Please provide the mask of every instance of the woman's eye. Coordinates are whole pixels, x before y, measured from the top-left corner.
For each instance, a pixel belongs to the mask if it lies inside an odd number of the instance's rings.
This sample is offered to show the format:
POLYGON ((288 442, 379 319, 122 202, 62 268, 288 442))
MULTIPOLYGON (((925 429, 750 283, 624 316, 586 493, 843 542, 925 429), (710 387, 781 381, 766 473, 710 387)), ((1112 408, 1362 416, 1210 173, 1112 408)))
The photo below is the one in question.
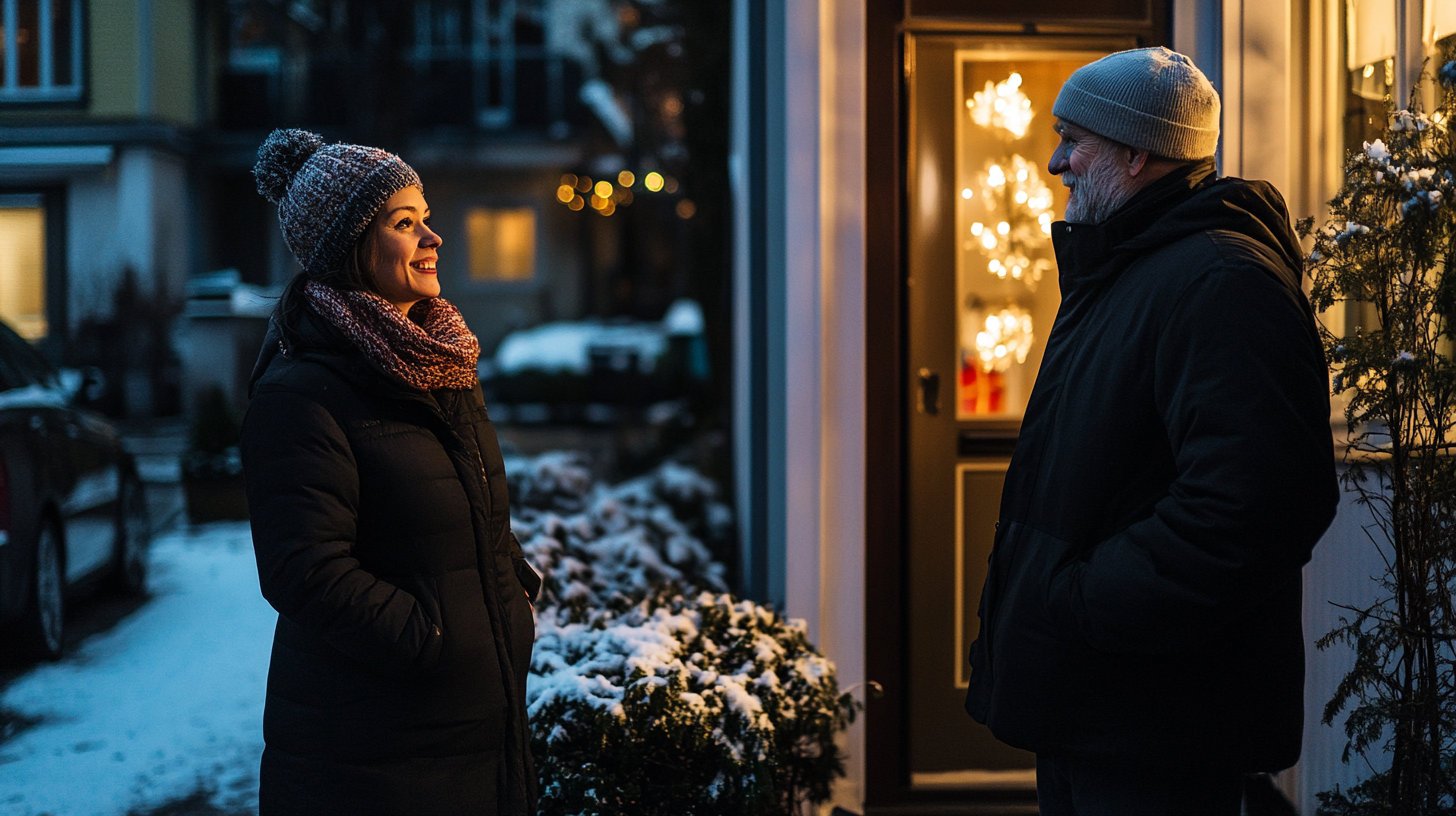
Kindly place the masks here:
POLYGON ((411 219, 405 218, 396 224, 396 229, 406 229, 412 225, 411 219))
POLYGON ((427 217, 422 220, 422 225, 430 226, 432 222, 432 217, 427 217))

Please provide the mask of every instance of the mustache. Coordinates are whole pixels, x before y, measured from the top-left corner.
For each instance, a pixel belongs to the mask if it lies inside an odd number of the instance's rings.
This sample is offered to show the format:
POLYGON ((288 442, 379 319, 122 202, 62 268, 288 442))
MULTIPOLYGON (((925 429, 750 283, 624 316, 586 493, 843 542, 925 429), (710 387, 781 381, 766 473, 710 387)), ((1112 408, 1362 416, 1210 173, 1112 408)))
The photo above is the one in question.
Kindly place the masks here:
POLYGON ((1077 174, 1070 171, 1066 171, 1059 175, 1060 180, 1064 187, 1072 188, 1080 179, 1077 174))

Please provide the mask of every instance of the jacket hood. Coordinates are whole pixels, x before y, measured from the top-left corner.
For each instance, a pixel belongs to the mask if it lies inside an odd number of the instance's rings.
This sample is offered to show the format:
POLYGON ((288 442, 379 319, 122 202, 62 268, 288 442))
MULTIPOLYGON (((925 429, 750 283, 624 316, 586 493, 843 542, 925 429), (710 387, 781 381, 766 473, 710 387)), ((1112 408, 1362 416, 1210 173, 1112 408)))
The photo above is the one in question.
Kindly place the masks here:
POLYGON ((1300 289, 1303 253, 1290 222, 1287 206, 1278 191, 1269 183, 1230 177, 1215 179, 1212 159, 1172 173, 1137 194, 1106 222, 1098 225, 1058 222, 1053 229, 1053 241, 1064 293, 1078 284, 1102 279, 1119 271, 1142 255, 1200 232, 1223 231, 1243 235, 1266 247, 1279 262, 1281 281, 1295 289, 1300 289))
POLYGON ((1283 262, 1281 272, 1288 272, 1284 282, 1297 289, 1302 285, 1303 251, 1293 230, 1285 201, 1275 187, 1267 182, 1227 177, 1205 182, 1191 197, 1150 225, 1148 229, 1116 247, 1116 253, 1134 252, 1139 253, 1170 244, 1187 236, 1206 231, 1225 231, 1239 234, 1255 240, 1283 262))
POLYGON ((377 394, 401 399, 434 401, 399 381, 367 357, 341 332, 306 304, 301 304, 287 321, 274 312, 249 381, 249 397, 255 392, 259 382, 279 357, 304 359, 324 365, 355 385, 377 394))
POLYGON ((262 346, 250 377, 249 386, 250 396, 273 362, 280 356, 289 356, 301 353, 325 357, 342 357, 352 349, 347 339, 315 314, 311 308, 303 305, 285 327, 279 313, 275 312, 270 321, 262 346))

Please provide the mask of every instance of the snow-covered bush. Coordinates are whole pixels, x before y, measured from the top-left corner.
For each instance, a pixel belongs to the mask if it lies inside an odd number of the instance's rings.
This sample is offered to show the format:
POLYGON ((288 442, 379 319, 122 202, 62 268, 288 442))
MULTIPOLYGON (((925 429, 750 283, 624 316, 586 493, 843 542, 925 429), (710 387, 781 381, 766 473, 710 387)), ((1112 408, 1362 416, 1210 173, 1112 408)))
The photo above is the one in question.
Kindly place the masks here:
POLYGON ((732 515, 717 498, 715 484, 689 468, 667 462, 647 475, 614 487, 598 486, 582 460, 573 454, 553 453, 530 459, 513 459, 508 465, 514 509, 512 525, 528 559, 544 577, 538 606, 570 608, 578 620, 584 620, 589 610, 624 609, 665 588, 694 595, 699 590, 725 591, 725 570, 699 536, 708 535, 726 539, 732 515))
POLYGON ((838 690, 833 665, 811 646, 802 625, 786 621, 769 609, 725 594, 724 570, 702 538, 726 544, 731 531, 731 513, 718 499, 716 484, 691 469, 671 463, 617 486, 597 485, 589 468, 574 454, 555 453, 507 462, 513 503, 513 529, 544 582, 537 606, 537 635, 527 693, 533 728, 533 748, 542 787, 540 813, 650 816, 654 814, 791 814, 804 801, 821 802, 844 767, 834 739, 854 714, 855 704, 838 690))
POLYGON ((538 617, 538 634, 527 695, 534 731, 533 747, 542 783, 540 813, 650 816, 654 814, 791 814, 802 801, 825 801, 831 781, 844 771, 834 740, 855 711, 849 696, 839 693, 833 666, 808 643, 802 623, 787 622, 769 609, 725 595, 704 593, 695 597, 656 595, 624 611, 594 614, 585 622, 566 609, 543 609, 538 617))

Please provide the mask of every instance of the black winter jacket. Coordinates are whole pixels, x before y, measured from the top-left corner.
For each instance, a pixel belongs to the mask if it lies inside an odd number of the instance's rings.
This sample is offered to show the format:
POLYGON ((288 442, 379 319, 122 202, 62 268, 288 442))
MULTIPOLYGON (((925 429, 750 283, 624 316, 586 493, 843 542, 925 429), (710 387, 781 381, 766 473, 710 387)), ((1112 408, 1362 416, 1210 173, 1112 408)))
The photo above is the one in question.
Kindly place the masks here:
POLYGON ((523 700, 535 627, 524 590, 540 587, 510 532, 506 482, 500 450, 479 390, 412 390, 375 367, 335 329, 306 307, 289 327, 272 324, 256 369, 242 437, 242 455, 262 594, 279 613, 266 694, 260 809, 261 814, 485 814, 526 812, 535 796, 523 700))
POLYGON ((1006 479, 996 537, 979 611, 981 631, 972 648, 967 710, 1004 742, 1030 751, 1158 765, 1194 762, 1254 771, 1283 769, 1297 761, 1302 735, 1303 653, 1300 570, 1333 517, 1338 498, 1330 429, 1326 368, 1310 307, 1300 288, 1301 252, 1280 194, 1268 183, 1214 178, 1212 161, 1164 178, 1139 194, 1103 226, 1054 224, 1053 234, 1063 297, 1006 479))

